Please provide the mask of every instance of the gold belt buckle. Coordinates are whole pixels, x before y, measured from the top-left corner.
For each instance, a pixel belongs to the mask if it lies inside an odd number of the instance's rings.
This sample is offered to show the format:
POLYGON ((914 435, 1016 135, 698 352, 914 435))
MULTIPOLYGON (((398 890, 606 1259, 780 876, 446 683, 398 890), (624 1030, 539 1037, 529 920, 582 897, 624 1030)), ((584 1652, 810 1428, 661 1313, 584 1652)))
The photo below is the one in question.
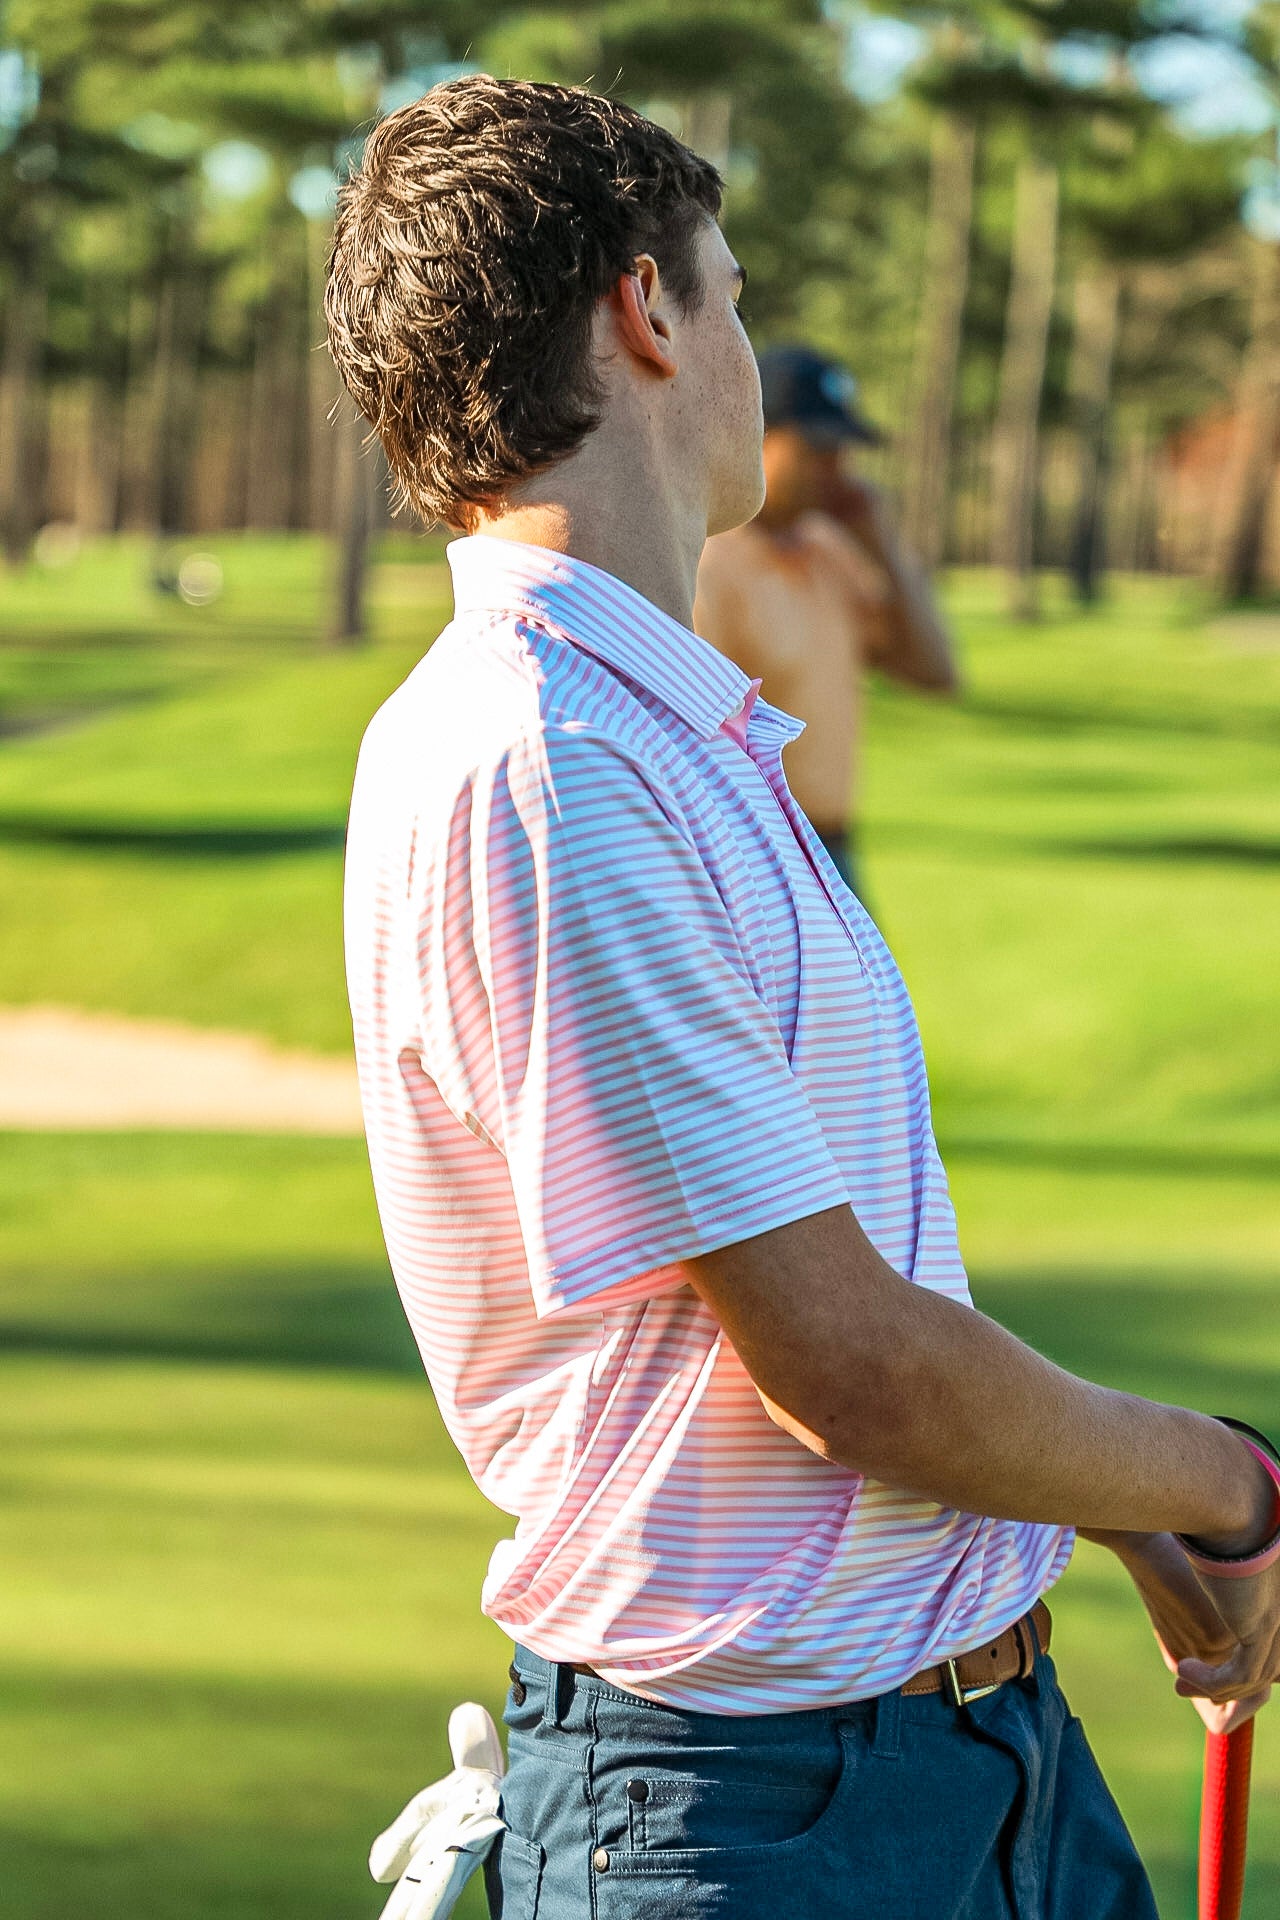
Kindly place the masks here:
POLYGON ((943 1663, 945 1677, 953 1703, 957 1708, 986 1697, 997 1691, 1002 1682, 983 1684, 967 1688, 961 1683, 955 1658, 948 1658, 943 1663))

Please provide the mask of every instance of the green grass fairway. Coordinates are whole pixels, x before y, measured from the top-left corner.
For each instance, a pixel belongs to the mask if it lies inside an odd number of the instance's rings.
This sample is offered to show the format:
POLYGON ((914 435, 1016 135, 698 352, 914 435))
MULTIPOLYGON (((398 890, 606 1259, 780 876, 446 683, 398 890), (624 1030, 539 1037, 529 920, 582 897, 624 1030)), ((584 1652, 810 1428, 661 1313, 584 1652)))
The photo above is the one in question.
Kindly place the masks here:
MULTIPOLYGON (((510 1523, 474 1493, 442 1429, 386 1272, 361 1144, 350 1140, 138 1135, 0 1135, 0 1850, 5 1920, 352 1920, 382 1905, 363 1868, 369 1841, 411 1792, 447 1767, 443 1721, 459 1698, 499 1703, 508 1653, 475 1604, 488 1552, 510 1523)), ((965 648, 966 699, 950 708, 880 688, 870 711, 864 836, 872 902, 902 960, 922 1018, 943 1145, 978 1303, 1057 1359, 1110 1383, 1280 1426, 1280 1055, 1275 958, 1280 950, 1280 656, 1242 643, 1171 583, 1122 582, 1114 604, 1085 619, 1054 599, 1037 629, 1006 623, 992 582, 976 574, 951 585, 965 648)), ((437 630, 445 589, 437 546, 393 542, 375 579, 373 644, 345 655, 318 645, 322 554, 309 541, 219 541, 228 590, 206 613, 151 599, 140 546, 90 548, 67 573, 0 584, 0 1005, 50 1001, 239 1028, 336 1051, 348 1045, 338 932, 342 820, 361 725, 437 630)), ((1123 1577, 1103 1553, 1082 1547, 1054 1603, 1058 1664, 1153 1872, 1165 1920, 1192 1920, 1200 1730, 1173 1692, 1123 1577)), ((1280 1913, 1280 1721, 1273 1706, 1258 1735, 1247 1920, 1280 1913)))
POLYGON ((360 734, 374 708, 422 654, 447 615, 448 586, 437 543, 396 539, 375 572, 372 608, 377 645, 334 653, 317 643, 324 556, 318 541, 216 541, 227 581, 225 599, 205 610, 155 600, 146 587, 146 550, 136 541, 88 548, 75 568, 53 580, 27 576, 0 591, 0 719, 19 729, 58 717, 68 671, 100 692, 97 717, 10 740, 0 752, 0 899, 22 938, 0 941, 0 1005, 47 1001, 261 1031, 284 1042, 342 1051, 349 1043, 340 955, 340 868, 345 815, 360 734), (11 692, 20 665, 22 700, 11 692))
POLYGON ((0 1831, 6 1868, 6 1914, 50 1920, 71 1908, 138 1919, 334 1920, 379 1909, 363 1864, 369 1841, 410 1793, 449 1766, 443 1731, 450 1706, 471 1694, 499 1709, 508 1653, 475 1604, 488 1553, 506 1522, 476 1494, 443 1432, 382 1258, 361 1142, 145 1135, 1 1136, 0 1443, 8 1466, 0 1509, 0 1831))
MULTIPOLYGON (((442 1432, 378 1252, 359 1144, 218 1136, 0 1136, 6 1231, 0 1249, 0 1435, 9 1465, 2 1514, 0 1812, 13 1913, 48 1920, 69 1910, 304 1920, 378 1911, 361 1865, 369 1837, 416 1785, 443 1769, 442 1728, 450 1704, 470 1695, 496 1705, 507 1655, 474 1606, 488 1550, 508 1524, 473 1492, 442 1432)), ((1120 1385, 1269 1417, 1280 1356, 1268 1255, 1278 1221, 1271 1191, 1230 1171, 1007 1163, 982 1151, 959 1152, 952 1172, 979 1301, 1060 1359, 1120 1385), (1133 1227, 1137 1209, 1169 1226, 1163 1251, 1133 1227)), ((1199 1726, 1173 1697, 1136 1605, 1106 1555, 1084 1548, 1055 1600, 1060 1668, 1157 1877, 1168 1920, 1189 1914, 1199 1726)), ((1280 1890, 1280 1751, 1266 1725, 1258 1749, 1250 1916, 1263 1920, 1280 1890)))
POLYGON ((157 1920, 197 1915, 239 1920, 325 1920, 378 1911, 363 1862, 371 1838, 415 1788, 450 1767, 443 1725, 456 1698, 477 1693, 495 1707, 503 1691, 504 1642, 478 1615, 474 1595, 497 1526, 458 1468, 420 1382, 309 1369, 31 1357, 4 1362, 0 1409, 8 1467, 0 1630, 4 1651, 3 1832, 7 1913, 52 1920, 71 1911, 157 1920))

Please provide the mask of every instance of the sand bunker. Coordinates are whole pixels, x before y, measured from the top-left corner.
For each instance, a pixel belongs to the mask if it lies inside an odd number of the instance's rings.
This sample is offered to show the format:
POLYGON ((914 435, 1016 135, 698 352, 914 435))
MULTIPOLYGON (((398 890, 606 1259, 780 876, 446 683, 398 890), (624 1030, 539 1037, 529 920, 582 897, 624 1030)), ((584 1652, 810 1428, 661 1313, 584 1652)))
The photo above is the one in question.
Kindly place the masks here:
POLYGON ((191 1028, 179 1023, 132 1019, 59 1007, 0 1009, 0 1127, 12 1129, 197 1129, 351 1135, 362 1132, 355 1069, 351 1061, 280 1048, 255 1036, 191 1028))

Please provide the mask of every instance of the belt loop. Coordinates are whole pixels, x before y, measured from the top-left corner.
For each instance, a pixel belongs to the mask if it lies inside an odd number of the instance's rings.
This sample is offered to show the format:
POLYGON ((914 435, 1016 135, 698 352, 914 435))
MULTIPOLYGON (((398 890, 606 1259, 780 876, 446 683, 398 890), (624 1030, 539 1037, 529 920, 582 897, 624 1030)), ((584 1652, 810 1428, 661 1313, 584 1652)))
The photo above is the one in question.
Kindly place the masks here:
POLYGON ((1039 1648, 1032 1615, 1025 1615, 1016 1623, 1021 1657, 1020 1678, 1029 1678, 1035 1674, 1039 1648))
POLYGON ((900 1757, 900 1724, 901 1692, 899 1688, 878 1697, 875 1703, 875 1730, 871 1753, 877 1758, 895 1760, 900 1757))
POLYGON ((547 1694, 544 1711, 546 1718, 552 1727, 559 1729, 563 1726, 574 1692, 574 1675, 572 1665, 561 1662, 548 1662, 547 1694))

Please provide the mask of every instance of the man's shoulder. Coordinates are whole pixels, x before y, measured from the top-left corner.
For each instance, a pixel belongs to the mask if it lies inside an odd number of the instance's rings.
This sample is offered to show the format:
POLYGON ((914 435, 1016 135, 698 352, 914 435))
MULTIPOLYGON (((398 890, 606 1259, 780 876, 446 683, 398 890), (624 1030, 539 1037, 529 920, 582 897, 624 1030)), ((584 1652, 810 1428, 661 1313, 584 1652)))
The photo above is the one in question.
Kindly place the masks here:
POLYGON ((379 797, 407 813, 447 809, 468 788, 489 783, 511 765, 580 765, 603 753, 643 763, 647 717, 613 674, 587 650, 555 630, 513 613, 452 622, 368 723, 361 746, 352 805, 379 797))

